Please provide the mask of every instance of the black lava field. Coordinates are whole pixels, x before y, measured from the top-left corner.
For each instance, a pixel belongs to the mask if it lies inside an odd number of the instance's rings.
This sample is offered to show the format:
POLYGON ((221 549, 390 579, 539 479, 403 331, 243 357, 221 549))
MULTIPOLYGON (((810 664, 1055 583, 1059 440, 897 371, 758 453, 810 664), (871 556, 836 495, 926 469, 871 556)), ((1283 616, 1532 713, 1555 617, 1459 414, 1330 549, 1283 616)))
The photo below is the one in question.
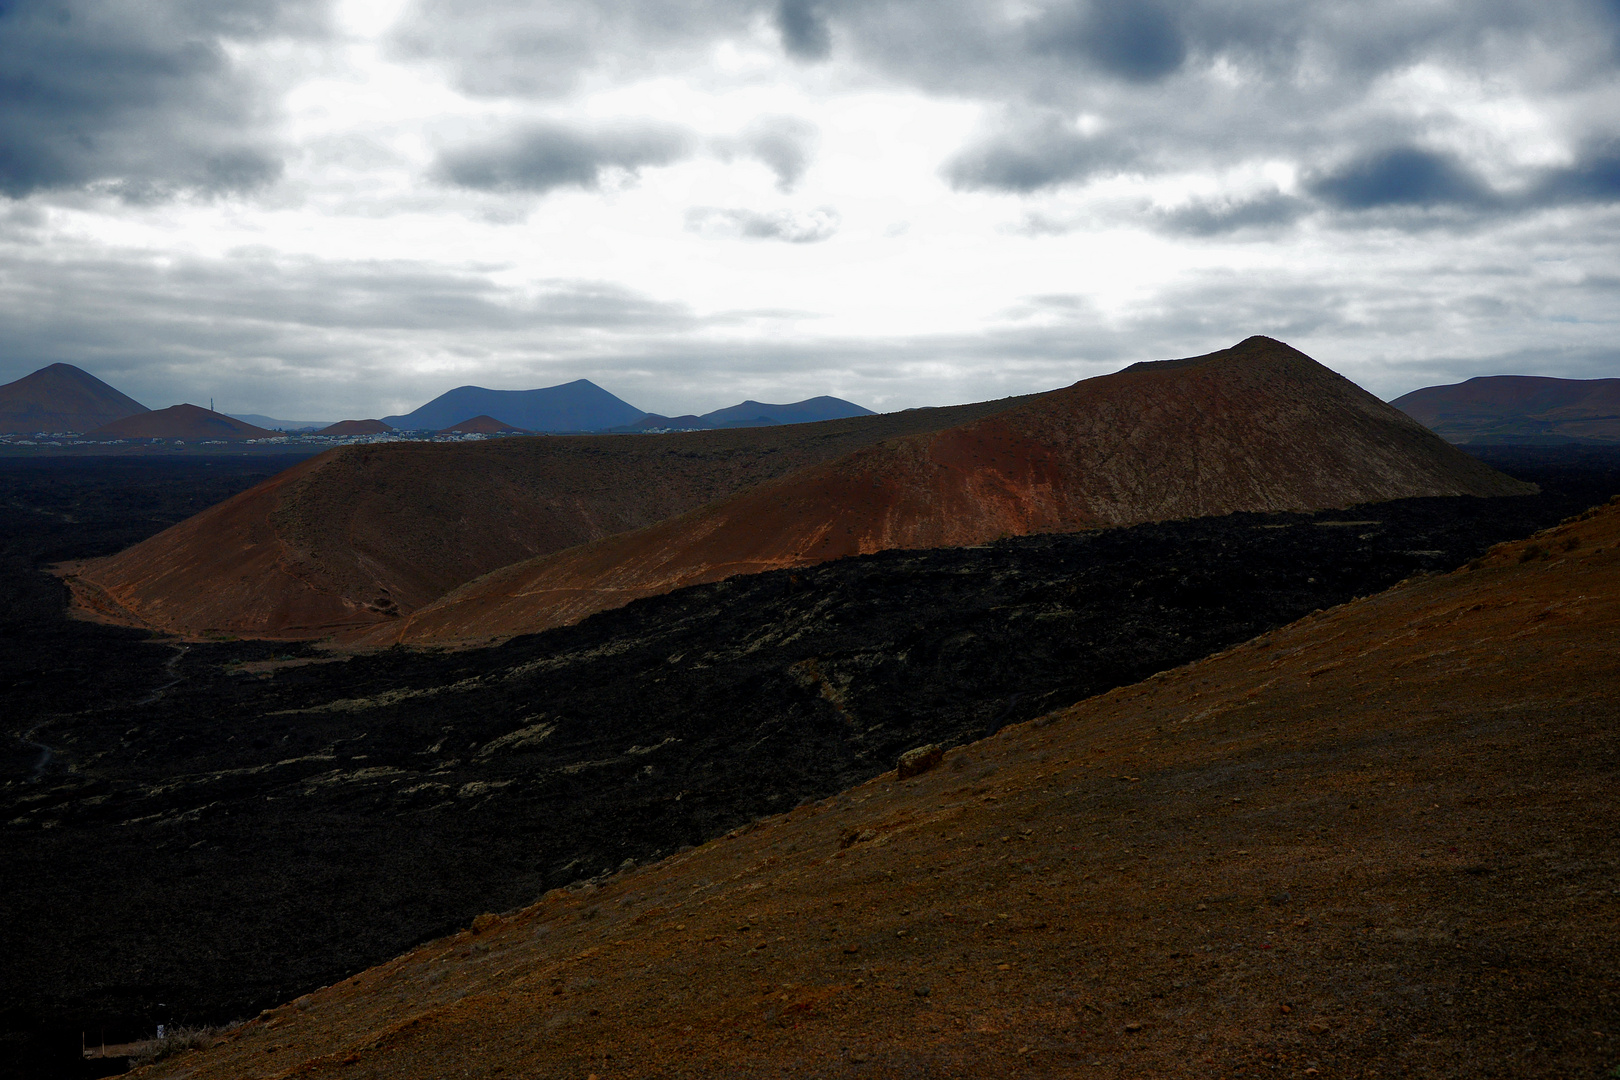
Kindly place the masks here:
POLYGON ((0 897, 0 1076, 77 1076, 80 1031, 114 1042, 149 1033, 155 1023, 212 1024, 245 1017, 539 893, 673 851, 892 769, 899 752, 928 742, 961 743, 1210 653, 1414 574, 1452 570, 1498 542, 1525 536, 1620 492, 1620 449, 1497 450, 1486 460, 1545 488, 1537 497, 1404 500, 1312 515, 1235 515, 1098 532, 1013 539, 978 548, 886 553, 691 588, 488 649, 456 652, 397 649, 345 659, 310 645, 235 640, 185 645, 65 617, 66 592, 40 566, 115 551, 271 474, 283 463, 258 459, 0 462, 0 703, 0 843, 7 873, 0 897))

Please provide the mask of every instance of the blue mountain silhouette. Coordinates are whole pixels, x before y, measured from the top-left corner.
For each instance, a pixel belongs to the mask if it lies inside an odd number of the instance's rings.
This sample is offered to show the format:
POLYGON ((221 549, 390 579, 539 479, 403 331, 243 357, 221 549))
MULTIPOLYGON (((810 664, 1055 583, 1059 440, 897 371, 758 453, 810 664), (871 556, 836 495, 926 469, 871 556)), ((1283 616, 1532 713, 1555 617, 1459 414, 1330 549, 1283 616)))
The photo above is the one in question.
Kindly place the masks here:
POLYGON ((873 415, 872 411, 844 400, 829 396, 820 396, 791 404, 775 405, 748 400, 736 405, 704 414, 701 418, 711 426, 716 428, 763 426, 774 424, 790 424, 873 415))
POLYGON ((469 385, 450 390, 408 414, 381 418, 393 427, 408 430, 442 430, 473 417, 487 415, 513 427, 538 432, 595 431, 631 424, 646 414, 586 379, 582 379, 557 386, 519 391, 495 390, 469 385))

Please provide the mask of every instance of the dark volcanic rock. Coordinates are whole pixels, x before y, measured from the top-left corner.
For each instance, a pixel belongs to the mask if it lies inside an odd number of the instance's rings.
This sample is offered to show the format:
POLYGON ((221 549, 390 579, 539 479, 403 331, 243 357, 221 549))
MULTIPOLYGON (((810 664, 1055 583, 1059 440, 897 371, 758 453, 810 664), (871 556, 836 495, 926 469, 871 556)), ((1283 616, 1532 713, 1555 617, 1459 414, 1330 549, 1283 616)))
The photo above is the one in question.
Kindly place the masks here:
MULTIPOLYGON (((108 537, 74 551, 50 514, 9 515, 7 588, 55 600, 7 626, 4 677, 10 739, 0 757, 0 842, 9 874, 0 913, 0 1004, 9 1031, 76 1050, 79 1029, 134 1035, 160 1018, 187 1023, 233 1019, 340 977, 489 911, 523 904, 547 888, 645 860, 893 768, 899 752, 927 743, 955 744, 1213 651, 1414 573, 1458 566, 1493 543, 1557 521, 1620 488, 1620 454, 1498 464, 1547 487, 1539 497, 1415 499, 1314 515, 1244 515, 1005 541, 977 548, 892 552, 690 588, 492 649, 450 653, 401 650, 335 660, 299 644, 224 641, 171 647, 124 631, 60 620, 61 587, 30 569, 37 560, 106 551, 108 537), (29 522, 43 530, 31 554, 29 522)), ((41 473, 42 497, 7 470, 10 505, 79 506, 41 473)))

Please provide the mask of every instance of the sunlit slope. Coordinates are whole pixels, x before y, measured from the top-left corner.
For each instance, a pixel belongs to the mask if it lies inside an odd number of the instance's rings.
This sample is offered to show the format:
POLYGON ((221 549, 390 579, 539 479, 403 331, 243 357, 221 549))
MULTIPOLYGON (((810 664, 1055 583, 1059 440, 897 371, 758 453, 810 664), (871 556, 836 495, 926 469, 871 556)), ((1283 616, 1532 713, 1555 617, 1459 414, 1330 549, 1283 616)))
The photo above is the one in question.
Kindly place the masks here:
POLYGON ((1316 509, 1413 496, 1518 494, 1532 490, 1457 450, 1403 414, 1298 351, 1271 339, 1256 337, 1208 357, 1144 364, 1031 398, 1014 408, 943 430, 896 438, 758 486, 654 526, 497 570, 369 637, 373 641, 444 642, 497 638, 569 623, 640 597, 726 577, 889 549, 978 544, 1005 536, 1236 512, 1316 509))

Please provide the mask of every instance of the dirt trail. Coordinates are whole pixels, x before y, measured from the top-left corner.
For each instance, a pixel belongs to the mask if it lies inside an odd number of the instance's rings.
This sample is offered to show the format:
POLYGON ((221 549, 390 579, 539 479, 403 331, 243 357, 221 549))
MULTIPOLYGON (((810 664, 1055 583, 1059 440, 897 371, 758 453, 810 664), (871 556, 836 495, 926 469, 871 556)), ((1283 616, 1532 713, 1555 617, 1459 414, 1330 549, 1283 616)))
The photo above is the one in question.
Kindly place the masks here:
POLYGON ((170 1060, 142 1076, 319 1077, 1101 1076, 1600 1076, 1620 1062, 1620 743, 1613 706, 1620 688, 1620 505, 1525 541, 1499 547, 1464 571, 1412 581, 948 754, 940 768, 901 784, 893 774, 596 886, 558 892, 258 1017, 210 1050, 170 1060))

